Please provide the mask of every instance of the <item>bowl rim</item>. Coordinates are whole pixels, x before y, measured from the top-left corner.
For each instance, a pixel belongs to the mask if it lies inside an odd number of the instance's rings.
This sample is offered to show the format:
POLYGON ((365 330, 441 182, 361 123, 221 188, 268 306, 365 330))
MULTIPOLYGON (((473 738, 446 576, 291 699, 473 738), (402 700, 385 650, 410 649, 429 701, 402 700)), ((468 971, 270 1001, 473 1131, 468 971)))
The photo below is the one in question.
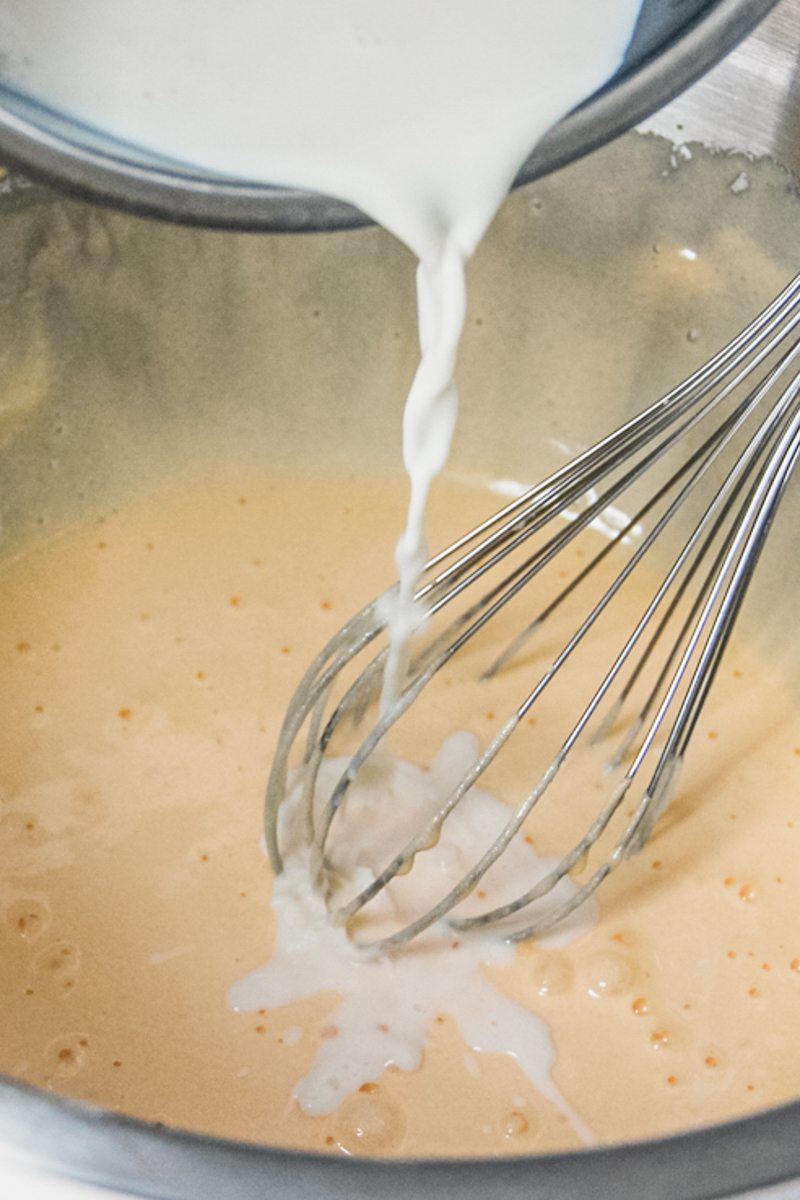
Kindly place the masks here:
MULTIPOLYGON (((0 1135, 34 1165, 86 1182, 170 1200, 214 1200, 227 1193, 243 1200, 263 1196, 266 1185, 272 1200, 326 1195, 331 1200, 380 1194, 387 1200, 405 1200, 443 1189, 462 1200, 483 1199, 489 1189, 494 1200, 557 1200, 594 1200, 607 1195, 624 1200, 712 1200, 800 1179, 800 1099, 731 1121, 660 1138, 563 1153, 496 1159, 349 1159, 245 1143, 165 1127, 43 1091, 0 1074, 0 1135)), ((354 228, 371 223, 362 213, 328 197, 216 179, 175 175, 83 147, 0 108, 0 150, 10 162, 78 197, 145 215, 191 224, 254 231, 313 231, 354 228)), ((560 123, 521 168, 516 186, 552 172, 623 132, 680 92, 737 43, 767 14, 777 0, 719 0, 661 52, 616 79, 560 123)))
POLYGON ((218 1200, 222 1195, 248 1200, 309 1200, 324 1195, 327 1200, 373 1200, 424 1200, 436 1194, 461 1200, 517 1200, 643 1200, 723 1200, 800 1179, 800 1100, 730 1121, 658 1138, 564 1152, 508 1157, 399 1159, 361 1158, 284 1149, 195 1133, 139 1119, 43 1091, 0 1074, 0 1131, 5 1147, 13 1144, 25 1165, 85 1183, 161 1200, 218 1200))
MULTIPOLYGON (((373 223, 362 212, 336 199, 295 189, 267 186, 138 163, 119 155, 90 147, 3 106, 0 92, 0 153, 15 167, 74 196, 139 214, 192 225, 261 232, 312 232, 356 228, 373 223)), ((648 53, 640 62, 622 70, 604 87, 555 126, 526 161, 515 180, 514 187, 553 172, 608 141, 644 119, 692 83, 749 33, 778 0, 713 0, 673 35, 672 39, 648 53)))

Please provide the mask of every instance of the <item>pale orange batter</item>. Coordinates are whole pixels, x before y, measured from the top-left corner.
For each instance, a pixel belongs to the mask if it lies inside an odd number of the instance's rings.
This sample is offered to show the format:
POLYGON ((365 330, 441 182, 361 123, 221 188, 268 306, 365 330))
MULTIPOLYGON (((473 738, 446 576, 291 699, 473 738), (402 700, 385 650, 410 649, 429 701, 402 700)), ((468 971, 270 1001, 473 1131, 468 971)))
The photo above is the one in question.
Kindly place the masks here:
MULTIPOLYGON (((259 846, 262 791, 284 706, 310 658, 353 610, 384 586, 390 573, 387 548, 401 523, 404 495, 401 486, 277 479, 165 495, 71 531, 14 559, 0 573, 0 1007, 0 1069, 37 1085, 170 1125, 279 1145, 376 1154, 525 1153, 578 1144, 574 1133, 507 1057, 469 1054, 447 1015, 433 1024, 423 1066, 415 1073, 388 1072, 328 1117, 307 1117, 291 1100, 291 1087, 307 1069, 335 998, 325 995, 276 1012, 238 1015, 225 1003, 228 987, 268 957, 270 876, 259 846)), ((674 805, 645 852, 614 875, 601 892, 601 920, 585 937, 558 951, 527 943, 498 984, 549 1022, 557 1052, 554 1079, 569 1103, 602 1141, 643 1137, 752 1111, 796 1096, 800 1077, 800 1040, 795 1036, 800 987, 799 748, 795 710, 735 644, 725 662, 674 805)), ((452 726, 485 734, 506 713, 508 681, 504 677, 479 694, 476 684, 451 691, 452 726)), ((447 484, 435 497, 434 544, 483 516, 493 504, 483 491, 447 484)), ((518 791, 520 763, 511 755, 491 780, 499 796, 518 791)), ((585 814, 598 806, 594 792, 585 798, 585 814)))

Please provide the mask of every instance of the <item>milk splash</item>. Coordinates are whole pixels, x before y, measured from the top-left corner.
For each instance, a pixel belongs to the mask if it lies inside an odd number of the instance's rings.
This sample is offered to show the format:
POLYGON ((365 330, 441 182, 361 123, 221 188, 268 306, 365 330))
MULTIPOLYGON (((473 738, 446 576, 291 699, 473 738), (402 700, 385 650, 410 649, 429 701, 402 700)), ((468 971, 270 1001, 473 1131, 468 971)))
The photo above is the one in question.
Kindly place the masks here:
MULTIPOLYGON (((377 1080, 390 1065, 410 1072, 420 1067, 429 1031, 439 1013, 451 1015, 468 1046, 475 1051, 510 1054, 540 1093, 568 1118, 581 1138, 589 1143, 593 1136, 558 1091, 550 1075, 555 1053, 545 1022, 504 995, 485 977, 484 966, 510 967, 516 951, 494 933, 457 938, 445 923, 433 927, 395 957, 370 960, 359 954, 345 931, 332 925, 322 897, 309 887, 309 864, 297 818, 299 786, 284 807, 284 834, 287 846, 284 871, 274 882, 272 905, 276 922, 275 948, 269 962, 233 986, 228 999, 235 1010, 245 1012, 277 1008, 324 991, 338 992, 341 1000, 328 1020, 334 1036, 322 1039, 309 1073, 295 1085, 294 1096, 306 1114, 329 1114, 363 1085, 377 1080)), ((429 771, 388 757, 361 773, 352 784, 336 850, 336 861, 349 887, 365 887, 400 842, 441 804, 476 753, 476 740, 469 734, 455 734, 445 743, 429 771), (367 851, 364 833, 366 822, 373 837, 367 851)), ((411 875, 395 880, 375 903, 377 914, 370 919, 380 927, 440 898, 478 857, 508 819, 508 808, 487 792, 473 788, 445 824, 437 851, 421 854, 411 875)), ((553 860, 538 857, 523 839, 516 839, 481 883, 485 903, 499 904, 523 892, 554 865, 553 860)), ((564 945, 595 922, 596 908, 590 901, 543 944, 564 945)), ((321 766, 319 792, 326 795, 345 765, 343 760, 328 760, 321 766)), ((559 884, 547 903, 557 905, 575 891, 567 878, 559 884)))

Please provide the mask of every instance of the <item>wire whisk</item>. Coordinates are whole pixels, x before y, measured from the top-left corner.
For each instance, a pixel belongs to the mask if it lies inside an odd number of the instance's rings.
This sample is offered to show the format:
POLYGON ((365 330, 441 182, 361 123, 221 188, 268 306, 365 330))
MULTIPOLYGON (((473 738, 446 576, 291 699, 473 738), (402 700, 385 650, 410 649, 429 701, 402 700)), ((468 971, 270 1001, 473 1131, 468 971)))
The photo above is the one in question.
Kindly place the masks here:
POLYGON ((389 711, 378 711, 377 700, 387 652, 386 631, 394 590, 369 604, 339 631, 309 667, 286 713, 265 797, 266 846, 276 873, 283 869, 281 808, 291 789, 301 812, 312 882, 325 895, 332 921, 348 928, 356 944, 377 955, 394 951, 442 920, 459 936, 496 925, 501 936, 517 941, 548 931, 582 904, 620 862, 646 844, 671 795, 781 499, 800 455, 800 275, 734 339, 674 389, 431 559, 420 580, 415 600, 416 628, 405 685, 389 711), (353 895, 343 898, 334 827, 354 781, 382 751, 395 727, 424 700, 455 661, 484 679, 525 680, 515 707, 435 809, 353 895), (377 938, 358 938, 365 914, 387 887, 437 844, 442 827, 472 788, 482 780, 594 631, 597 638, 622 589, 646 558, 660 560, 640 616, 610 652, 605 668, 589 682, 581 671, 571 692, 578 698, 564 738, 553 746, 522 797, 511 800, 504 826, 467 871, 443 888, 442 898, 377 938), (607 764, 600 807, 555 864, 512 900, 474 910, 481 880, 522 832, 580 742, 588 748, 615 733, 621 739, 607 764), (567 549, 610 514, 617 524, 612 536, 596 537, 582 567, 564 583, 556 570, 567 549), (532 675, 529 656, 554 613, 578 610, 564 643, 547 651, 543 668, 532 675), (356 740, 332 787, 320 789, 320 769, 344 729, 356 740), (499 647, 493 632, 512 608, 524 615, 499 647), (567 876, 577 884, 554 904, 552 892, 567 876), (542 595, 543 581, 555 575, 558 582, 542 595), (480 647, 489 657, 476 668, 480 647))

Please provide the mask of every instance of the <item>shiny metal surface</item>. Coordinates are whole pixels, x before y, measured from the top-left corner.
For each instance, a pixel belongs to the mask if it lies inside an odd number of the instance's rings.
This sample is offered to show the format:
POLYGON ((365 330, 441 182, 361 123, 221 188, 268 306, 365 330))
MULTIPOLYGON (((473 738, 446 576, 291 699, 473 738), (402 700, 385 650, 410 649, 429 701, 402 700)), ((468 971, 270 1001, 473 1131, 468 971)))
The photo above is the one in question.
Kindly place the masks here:
POLYGON ((800 178, 800 0, 781 0, 777 7, 742 44, 691 88, 639 126, 642 131, 660 134, 677 143, 696 141, 726 151, 741 151, 755 158, 768 156, 785 166, 796 178, 800 178))
MULTIPOLYGON (((167 162, 81 126, 16 94, 0 82, 0 153, 38 178, 50 181, 69 193, 135 212, 203 226, 281 232, 350 228, 368 223, 365 215, 338 200, 295 190, 230 180, 167 162)), ((776 0, 642 0, 641 12, 623 67, 609 84, 558 123, 541 142, 519 171, 517 185, 548 174, 607 142, 668 101, 733 48, 773 6, 776 0)))
MULTIPOLYGON (((216 1200, 222 1197, 299 1200, 321 1196, 349 1198, 436 1196, 464 1200, 490 1195, 498 1200, 596 1200, 680 1200, 744 1195, 772 1200, 798 1200, 800 1171, 800 1107, 797 1103, 719 1127, 631 1147, 611 1148, 592 1156, 591 1171, 583 1154, 514 1159, 504 1163, 351 1163, 282 1153, 164 1130, 5 1081, 0 1086, 0 1130, 7 1145, 26 1146, 30 1160, 56 1173, 120 1187, 134 1194, 216 1200), (773 1184, 766 1192, 751 1190, 773 1184)), ((700 139, 719 147, 758 155, 771 154, 800 178, 800 0, 782 0, 772 16, 727 61, 643 127, 674 140, 700 139)), ((49 189, 0 178, 0 213, 53 198, 49 189)), ((65 231, 55 227, 51 246, 43 241, 40 268, 45 271, 48 253, 57 254, 65 231)), ((0 1193, 11 1198, 37 1196, 36 1191, 14 1191, 16 1177, 5 1192, 0 1174, 0 1193)), ((57 296, 59 305, 72 298, 67 288, 57 296)))
POLYGON ((174 1131, 66 1100, 56 1101, 32 1089, 7 1084, 0 1089, 0 1123, 8 1138, 26 1147, 26 1159, 74 1179, 162 1200, 368 1200, 429 1200, 430 1196, 451 1200, 634 1200, 712 1200, 753 1194, 758 1186, 776 1188, 779 1200, 796 1200, 792 1180, 798 1179, 797 1105, 790 1105, 740 1121, 661 1140, 591 1152, 502 1159, 403 1161, 358 1160, 277 1151, 174 1131))

